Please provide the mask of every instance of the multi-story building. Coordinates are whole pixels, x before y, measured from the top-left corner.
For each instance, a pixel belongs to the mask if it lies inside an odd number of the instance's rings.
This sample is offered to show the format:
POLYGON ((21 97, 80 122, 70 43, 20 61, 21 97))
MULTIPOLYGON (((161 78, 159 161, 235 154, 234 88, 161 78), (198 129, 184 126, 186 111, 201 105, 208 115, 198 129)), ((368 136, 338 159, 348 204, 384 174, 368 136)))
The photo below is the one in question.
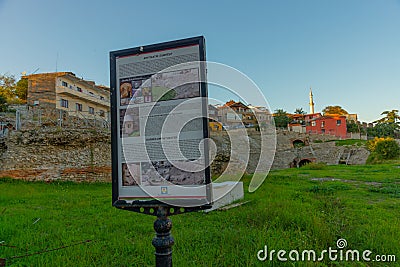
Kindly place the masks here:
POLYGON ((44 110, 59 110, 67 112, 71 116, 76 116, 83 115, 87 118, 91 118, 100 117, 108 121, 110 106, 110 91, 108 87, 94 84, 95 82, 86 80, 79 78, 72 72, 56 72, 50 73, 35 74, 24 76, 28 81, 27 103, 29 107, 38 107, 44 110))
POLYGON ((335 136, 343 139, 347 138, 346 116, 342 115, 327 115, 318 117, 312 119, 307 123, 306 128, 307 133, 314 134, 327 134, 335 136))
POLYGON ((238 126, 242 125, 242 123, 245 125, 253 125, 256 123, 256 119, 254 114, 249 107, 244 104, 241 102, 236 102, 232 100, 226 102, 223 106, 219 107, 219 111, 222 125, 233 126, 238 126))
POLYGON ((268 108, 261 106, 254 106, 250 105, 248 106, 251 110, 256 116, 256 123, 262 127, 271 124, 273 117, 271 113, 268 108))
POLYGON ((225 126, 230 127, 241 127, 256 128, 265 126, 271 123, 272 115, 266 107, 246 105, 239 101, 237 102, 230 100, 223 105, 216 108, 216 111, 214 108, 209 110, 210 117, 216 120, 221 123, 225 126))

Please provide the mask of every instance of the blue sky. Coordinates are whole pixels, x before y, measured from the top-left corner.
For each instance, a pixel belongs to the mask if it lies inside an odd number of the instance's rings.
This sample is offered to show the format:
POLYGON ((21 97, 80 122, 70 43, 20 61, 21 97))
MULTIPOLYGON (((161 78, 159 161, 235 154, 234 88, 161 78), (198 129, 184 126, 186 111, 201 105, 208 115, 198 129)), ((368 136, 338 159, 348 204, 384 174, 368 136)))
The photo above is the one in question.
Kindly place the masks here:
POLYGON ((351 113, 358 113, 361 121, 372 121, 381 117, 380 113, 385 110, 400 109, 400 0, 394 0, 307 0, 241 1, 138 1, 131 0, 105 1, 0 0, 0 31, 2 35, 0 45, 0 73, 20 75, 22 71, 33 72, 73 71, 78 76, 109 86, 109 64, 108 55, 110 51, 154 43, 201 35, 206 37, 207 59, 234 67, 249 76, 261 89, 273 110, 281 108, 291 112, 300 107, 308 111, 308 94, 310 85, 313 89, 316 112, 328 105, 340 105, 351 113))

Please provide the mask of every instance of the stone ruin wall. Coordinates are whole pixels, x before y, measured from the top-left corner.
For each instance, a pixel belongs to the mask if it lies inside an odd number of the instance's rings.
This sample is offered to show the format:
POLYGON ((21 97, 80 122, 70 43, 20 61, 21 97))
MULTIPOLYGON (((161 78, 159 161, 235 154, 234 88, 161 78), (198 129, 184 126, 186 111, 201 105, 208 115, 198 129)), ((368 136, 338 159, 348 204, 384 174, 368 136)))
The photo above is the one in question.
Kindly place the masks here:
POLYGON ((60 180, 83 181, 103 181, 107 182, 111 181, 111 144, 109 134, 103 132, 83 130, 52 130, 34 130, 15 132, 10 136, 6 143, 8 148, 0 155, 0 177, 5 176, 32 181, 39 180, 45 181, 60 180))
MULTIPOLYGON (((300 161, 304 159, 314 162, 321 162, 330 165, 334 165, 346 162, 350 165, 360 165, 365 164, 370 153, 365 147, 349 146, 336 146, 335 143, 336 138, 328 135, 311 135, 279 130, 276 136, 276 151, 271 169, 283 169, 291 167, 294 160, 300 161), (304 147, 297 148, 292 145, 294 140, 299 140, 305 143, 304 147), (347 156, 350 152, 350 157, 347 156)), ((212 132, 211 138, 218 144, 216 145, 220 148, 217 154, 217 164, 212 164, 211 168, 213 173, 217 174, 222 172, 224 167, 229 160, 229 137, 225 134, 212 132)), ((257 166, 259 155, 256 151, 259 149, 260 138, 257 132, 249 132, 250 148, 250 158, 246 172, 253 173, 257 166)))
MULTIPOLYGON (((83 181, 98 181, 111 182, 111 140, 109 133, 91 130, 45 129, 14 132, 7 141, 8 150, 0 152, 0 177, 6 176, 19 179, 49 181, 60 180, 83 181)), ((349 165, 365 164, 369 152, 363 147, 335 146, 335 142, 328 142, 332 137, 320 135, 309 135, 283 131, 278 131, 277 136, 277 147, 274 160, 271 169, 280 169, 289 168, 294 159, 308 159, 315 162, 323 162, 329 164, 338 164, 341 157, 351 152, 351 157, 345 159, 349 165), (301 148, 293 147, 293 140, 301 140, 307 144, 301 148)), ((218 148, 216 159, 211 166, 212 174, 217 175, 225 169, 230 158, 230 146, 229 137, 225 134, 212 132, 211 137, 216 143, 218 148)), ((260 147, 260 138, 257 132, 249 132, 250 149, 250 160, 246 171, 250 173, 254 172, 258 162, 259 155, 257 151, 260 147)))

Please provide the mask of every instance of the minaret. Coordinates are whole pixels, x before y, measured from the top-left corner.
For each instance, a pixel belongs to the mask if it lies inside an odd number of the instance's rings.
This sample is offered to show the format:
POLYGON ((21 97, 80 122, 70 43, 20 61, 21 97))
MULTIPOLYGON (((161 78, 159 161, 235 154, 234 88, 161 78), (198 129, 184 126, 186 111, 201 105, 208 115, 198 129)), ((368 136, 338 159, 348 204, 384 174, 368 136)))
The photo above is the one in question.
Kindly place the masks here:
POLYGON ((310 103, 309 101, 310 110, 310 114, 314 114, 314 107, 313 96, 311 86, 310 88, 309 99, 310 103))

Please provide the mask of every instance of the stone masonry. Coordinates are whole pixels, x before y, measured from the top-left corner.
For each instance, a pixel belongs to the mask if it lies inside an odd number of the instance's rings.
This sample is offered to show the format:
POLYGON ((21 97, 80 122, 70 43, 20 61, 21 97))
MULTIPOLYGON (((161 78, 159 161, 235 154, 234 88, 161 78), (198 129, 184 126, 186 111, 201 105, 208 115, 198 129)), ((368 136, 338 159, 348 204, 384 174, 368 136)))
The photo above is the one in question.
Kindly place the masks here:
MULTIPOLYGON (((109 133, 90 129, 66 129, 49 128, 45 129, 13 132, 7 141, 7 150, 0 151, 0 177, 6 176, 20 179, 49 181, 58 180, 85 181, 111 181, 111 145, 109 133)), ((327 164, 364 164, 369 154, 365 147, 349 146, 336 146, 334 142, 329 142, 333 137, 321 135, 312 135, 281 131, 277 131, 277 148, 271 169, 280 169, 298 166, 301 161, 312 162, 323 162, 327 164), (303 146, 296 147, 296 143, 303 143, 303 146)), ((217 145, 216 157, 211 166, 212 174, 216 175, 222 173, 230 159, 230 142, 227 134, 220 132, 212 132, 211 137, 217 145)), ((260 137, 258 132, 249 132, 248 137, 243 137, 243 151, 245 147, 245 139, 247 139, 250 145, 249 163, 246 170, 247 173, 253 173, 259 161, 260 137)))
POLYGON ((111 181, 111 151, 110 137, 107 132, 84 130, 62 130, 52 129, 50 130, 34 130, 15 132, 8 138, 7 143, 8 149, 0 153, 0 177, 5 176, 21 179, 30 180, 42 180, 46 181, 59 180, 86 181, 111 181))

